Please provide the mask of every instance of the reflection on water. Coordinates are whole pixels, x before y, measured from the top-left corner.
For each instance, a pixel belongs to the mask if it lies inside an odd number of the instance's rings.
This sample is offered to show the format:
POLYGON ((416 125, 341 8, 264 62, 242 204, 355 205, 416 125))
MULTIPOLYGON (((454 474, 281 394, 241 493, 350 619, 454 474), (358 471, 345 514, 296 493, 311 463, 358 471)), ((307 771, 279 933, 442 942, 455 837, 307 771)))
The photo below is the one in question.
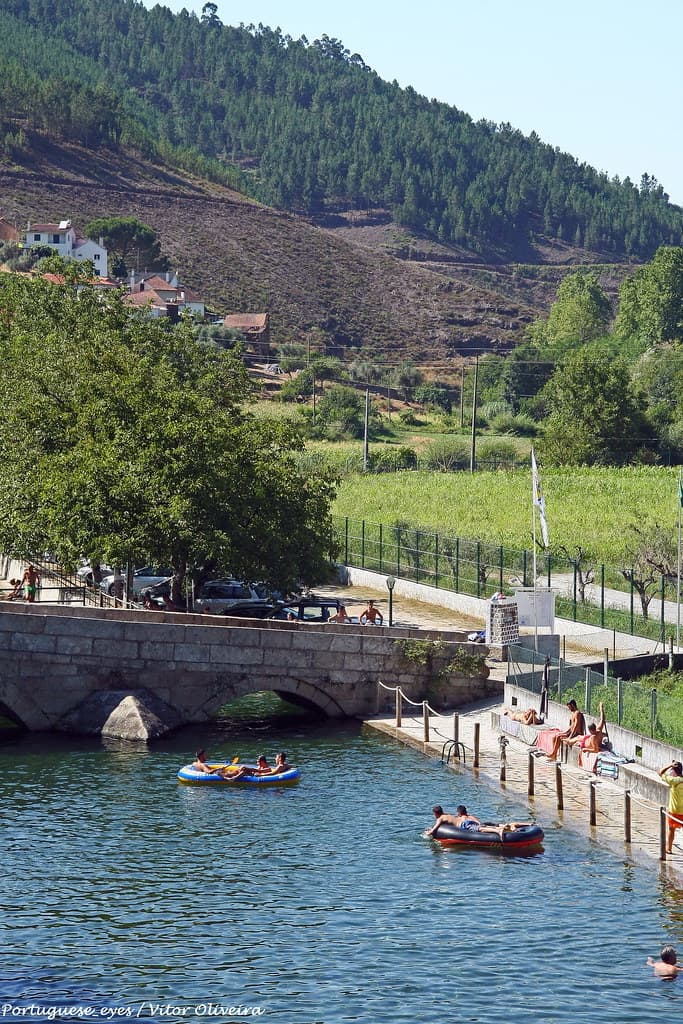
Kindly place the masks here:
POLYGON ((207 727, 186 729, 148 748, 65 737, 17 736, 0 746, 0 812, 4 956, 0 970, 0 1004, 75 1004, 122 1010, 147 1019, 239 1020, 238 1007, 263 1009, 263 1020, 276 1024, 504 1021, 561 1024, 590 1019, 587 1007, 600 1005, 600 1018, 616 1024, 675 1021, 683 1011, 683 979, 666 987, 643 964, 666 941, 683 946, 682 897, 654 874, 629 865, 548 823, 543 853, 530 857, 504 857, 473 850, 445 850, 421 837, 435 802, 450 808, 461 801, 486 819, 525 818, 529 809, 467 775, 459 775, 352 722, 330 724, 269 699, 251 699, 207 727), (286 789, 208 789, 178 786, 175 775, 201 745, 217 757, 247 759, 284 748, 304 773, 300 786, 286 789))

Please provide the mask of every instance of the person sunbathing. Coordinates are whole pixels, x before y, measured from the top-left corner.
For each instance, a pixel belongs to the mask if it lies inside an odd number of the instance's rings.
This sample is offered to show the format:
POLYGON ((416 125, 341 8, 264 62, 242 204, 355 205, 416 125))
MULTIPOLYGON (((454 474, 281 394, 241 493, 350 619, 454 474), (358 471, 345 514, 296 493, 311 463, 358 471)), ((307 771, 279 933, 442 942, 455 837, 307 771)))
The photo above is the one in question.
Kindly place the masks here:
POLYGON ((502 842, 504 833, 509 832, 521 827, 530 826, 531 822, 508 822, 497 824, 484 824, 475 816, 468 813, 465 805, 458 805, 455 815, 445 813, 440 805, 435 805, 432 810, 436 820, 432 827, 424 833, 425 837, 432 837, 441 824, 450 824, 469 832, 488 833, 497 834, 502 842))
POLYGON ((601 751, 605 733, 606 722, 603 703, 599 703, 600 717, 597 725, 593 723, 590 724, 586 735, 567 740, 568 745, 574 745, 578 743, 581 751, 585 753, 598 753, 601 751))
POLYGON ((544 719, 538 716, 533 708, 530 708, 525 711, 517 711, 506 709, 503 711, 503 715, 515 721, 521 722, 526 725, 539 725, 544 724, 544 719))

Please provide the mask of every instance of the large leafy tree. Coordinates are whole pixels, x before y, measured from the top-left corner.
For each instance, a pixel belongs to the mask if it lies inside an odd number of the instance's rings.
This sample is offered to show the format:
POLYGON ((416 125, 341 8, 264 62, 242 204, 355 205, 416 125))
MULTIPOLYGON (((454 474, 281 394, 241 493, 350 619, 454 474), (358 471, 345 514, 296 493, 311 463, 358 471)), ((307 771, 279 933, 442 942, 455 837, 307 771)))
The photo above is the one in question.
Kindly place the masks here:
POLYGON ((561 351, 579 345, 597 338, 605 332, 612 316, 612 308, 609 299, 601 286, 595 273, 588 271, 577 271, 566 276, 559 285, 556 299, 551 308, 547 321, 541 325, 539 332, 546 343, 561 351))
POLYGON ((289 585, 298 577, 311 581, 321 570, 331 549, 329 507, 335 483, 324 471, 311 479, 298 470, 292 453, 302 444, 290 427, 259 422, 248 413, 249 383, 242 363, 233 353, 197 344, 189 324, 174 326, 130 313, 116 295, 104 298, 89 286, 58 286, 0 274, 0 541, 6 550, 24 554, 50 548, 66 563, 86 554, 116 562, 155 560, 174 567, 179 585, 189 567, 211 561, 232 571, 289 585))
POLYGON ((620 292, 620 306, 615 328, 621 337, 637 336, 651 343, 679 341, 683 338, 683 248, 676 246, 662 246, 657 251, 652 261, 623 282, 620 292))
POLYGON ((626 464, 650 439, 650 431, 645 418, 642 398, 634 389, 628 367, 625 362, 594 346, 587 346, 571 353, 543 389, 543 397, 549 413, 541 446, 546 459, 556 465, 603 464, 626 464))
POLYGON ((85 230, 88 237, 95 239, 101 238, 108 253, 111 272, 118 276, 125 276, 129 270, 167 270, 168 261, 161 251, 161 246, 155 230, 133 217, 95 218, 87 224, 85 230))

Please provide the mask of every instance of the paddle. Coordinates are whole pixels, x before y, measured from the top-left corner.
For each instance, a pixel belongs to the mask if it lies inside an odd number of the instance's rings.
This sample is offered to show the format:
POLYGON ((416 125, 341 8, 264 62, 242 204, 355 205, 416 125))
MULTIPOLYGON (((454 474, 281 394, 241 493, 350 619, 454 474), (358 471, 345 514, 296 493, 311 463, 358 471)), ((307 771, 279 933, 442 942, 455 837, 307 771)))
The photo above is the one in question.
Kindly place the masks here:
POLYGON ((218 766, 212 767, 212 774, 220 774, 224 771, 229 769, 236 765, 239 760, 239 754, 233 758, 231 763, 227 763, 218 766))

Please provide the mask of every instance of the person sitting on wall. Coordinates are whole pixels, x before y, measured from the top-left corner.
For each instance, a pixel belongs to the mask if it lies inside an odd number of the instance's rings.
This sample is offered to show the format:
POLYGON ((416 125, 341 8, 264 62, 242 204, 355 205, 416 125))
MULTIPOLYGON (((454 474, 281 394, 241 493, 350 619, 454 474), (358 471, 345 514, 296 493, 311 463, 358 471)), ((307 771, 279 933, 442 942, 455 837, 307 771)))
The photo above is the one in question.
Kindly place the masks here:
POLYGON ((568 729, 554 737, 551 749, 547 756, 549 760, 553 761, 557 760, 557 755, 563 742, 584 736, 586 732, 584 715, 579 709, 575 700, 571 699, 566 704, 570 711, 570 721, 568 729))

